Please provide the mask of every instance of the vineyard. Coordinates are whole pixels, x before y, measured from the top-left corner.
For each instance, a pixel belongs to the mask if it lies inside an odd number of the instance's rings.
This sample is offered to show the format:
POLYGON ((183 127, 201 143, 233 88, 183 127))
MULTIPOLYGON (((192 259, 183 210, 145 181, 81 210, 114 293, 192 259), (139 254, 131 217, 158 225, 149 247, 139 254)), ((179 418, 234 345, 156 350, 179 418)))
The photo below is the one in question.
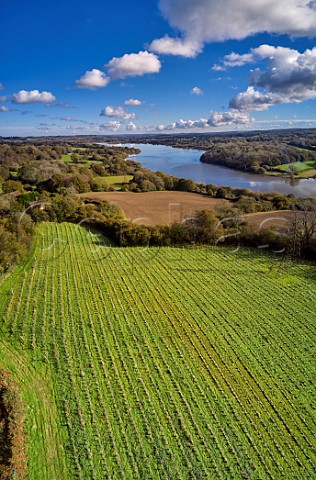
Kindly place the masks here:
POLYGON ((233 251, 213 247, 196 249, 166 248, 125 249, 110 247, 98 234, 71 224, 47 224, 40 227, 34 252, 26 262, 5 279, 0 287, 0 367, 12 372, 13 379, 19 383, 27 406, 26 416, 30 480, 103 480, 298 479, 316 479, 316 473, 316 366, 315 361, 316 281, 315 266, 299 264, 284 264, 280 269, 280 259, 247 250, 233 251))

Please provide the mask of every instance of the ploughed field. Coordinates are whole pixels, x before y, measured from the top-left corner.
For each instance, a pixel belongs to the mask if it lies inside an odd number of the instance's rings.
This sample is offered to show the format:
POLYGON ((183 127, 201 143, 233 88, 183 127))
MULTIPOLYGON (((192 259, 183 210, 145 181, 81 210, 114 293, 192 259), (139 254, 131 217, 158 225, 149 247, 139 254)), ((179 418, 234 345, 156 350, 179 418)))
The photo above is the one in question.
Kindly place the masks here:
POLYGON ((91 192, 80 194, 81 197, 90 199, 93 201, 109 201, 115 204, 122 209, 126 217, 135 224, 144 224, 149 226, 162 225, 169 225, 175 222, 181 222, 198 211, 209 208, 213 209, 217 206, 227 202, 223 199, 211 198, 197 194, 188 192, 172 191, 161 191, 159 192, 133 193, 134 192, 91 192))
POLYGON ((40 227, 33 255, 4 280, 0 288, 0 367, 11 372, 13 380, 19 384, 25 401, 30 480, 114 479, 311 479, 316 477, 315 440, 316 436, 315 359, 316 281, 315 266, 283 263, 278 259, 245 250, 236 251, 215 247, 195 249, 167 248, 111 248, 104 245, 100 236, 71 224, 47 224, 40 227))

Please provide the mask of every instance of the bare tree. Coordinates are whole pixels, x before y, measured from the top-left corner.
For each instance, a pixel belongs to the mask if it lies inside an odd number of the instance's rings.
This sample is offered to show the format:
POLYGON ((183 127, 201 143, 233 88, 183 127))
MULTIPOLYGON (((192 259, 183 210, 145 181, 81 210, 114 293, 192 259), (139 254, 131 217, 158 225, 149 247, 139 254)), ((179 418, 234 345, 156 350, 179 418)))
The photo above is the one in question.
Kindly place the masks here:
POLYGON ((301 200, 297 205, 297 209, 293 211, 293 216, 290 223, 289 230, 289 239, 287 251, 289 256, 300 257, 304 251, 308 250, 316 233, 316 202, 312 200, 301 200))

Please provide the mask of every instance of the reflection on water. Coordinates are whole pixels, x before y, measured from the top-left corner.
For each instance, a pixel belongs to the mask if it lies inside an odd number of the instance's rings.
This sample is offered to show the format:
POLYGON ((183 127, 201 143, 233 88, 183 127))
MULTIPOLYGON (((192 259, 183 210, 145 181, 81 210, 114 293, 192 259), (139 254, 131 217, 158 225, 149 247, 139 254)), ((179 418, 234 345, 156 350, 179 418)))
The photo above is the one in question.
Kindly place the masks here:
POLYGON ((177 177, 188 178, 206 184, 212 184, 237 188, 248 188, 255 191, 270 192, 278 192, 286 194, 292 194, 298 197, 316 197, 316 179, 293 179, 250 174, 214 165, 203 164, 199 161, 202 151, 182 149, 174 148, 160 145, 138 144, 133 144, 133 147, 141 149, 141 154, 133 157, 136 160, 142 163, 143 167, 155 171, 159 170, 177 177))

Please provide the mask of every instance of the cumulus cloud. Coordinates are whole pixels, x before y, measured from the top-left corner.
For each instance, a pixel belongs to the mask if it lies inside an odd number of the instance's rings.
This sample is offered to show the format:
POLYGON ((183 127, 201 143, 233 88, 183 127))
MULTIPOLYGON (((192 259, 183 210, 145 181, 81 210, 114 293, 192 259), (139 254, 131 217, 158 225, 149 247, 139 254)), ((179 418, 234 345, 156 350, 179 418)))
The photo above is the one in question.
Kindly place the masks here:
POLYGON ((101 71, 97 69, 93 69, 91 70, 86 72, 80 79, 75 81, 77 88, 84 88, 94 90, 94 89, 107 86, 110 80, 111 79, 107 76, 101 71))
POLYGON ((126 106, 141 106, 143 102, 141 100, 137 99, 127 99, 129 100, 125 100, 125 102, 124 102, 126 106))
POLYGON ((182 129, 201 128, 207 128, 208 126, 208 120, 203 118, 196 120, 190 120, 184 121, 186 120, 181 119, 173 124, 175 129, 182 129))
POLYGON ((230 110, 225 112, 212 112, 211 116, 208 122, 210 126, 216 127, 225 126, 229 126, 234 124, 237 125, 247 125, 254 121, 247 112, 241 112, 237 110, 230 110))
POLYGON ((230 102, 229 106, 234 109, 243 110, 256 110, 258 111, 263 110, 267 110, 270 106, 278 103, 282 103, 280 95, 276 95, 271 93, 266 93, 256 90, 251 86, 246 89, 247 90, 236 95, 230 102))
POLYGON ((138 53, 126 54, 118 58, 114 57, 106 66, 109 74, 112 79, 121 79, 125 78, 129 76, 141 76, 145 74, 156 73, 160 72, 161 64, 158 58, 155 54, 145 51, 141 51, 138 53))
POLYGON ((316 47, 309 49, 302 53, 292 49, 281 47, 274 47, 267 45, 263 45, 255 49, 250 52, 254 62, 257 58, 268 59, 267 70, 255 69, 250 72, 249 86, 246 91, 238 94, 231 100, 229 107, 240 110, 266 110, 269 106, 284 103, 299 103, 307 100, 316 98, 316 47))
POLYGON ((235 67, 242 66, 248 63, 253 63, 259 60, 268 58, 272 61, 282 62, 282 60, 286 63, 290 63, 297 58, 298 52, 295 50, 289 48, 277 46, 277 47, 265 44, 264 44, 256 48, 251 49, 249 53, 243 54, 238 54, 234 52, 229 54, 224 57, 223 63, 225 67, 235 67))
POLYGON ((231 52, 233 53, 229 54, 224 57, 223 66, 218 66, 214 65, 212 69, 215 71, 216 67, 220 69, 221 67, 224 71, 226 66, 233 67, 242 66, 246 64, 247 63, 252 63, 254 60, 254 56, 252 53, 246 54, 242 54, 242 55, 231 52))
POLYGON ((9 112, 13 110, 8 107, 4 106, 0 106, 0 112, 9 112))
POLYGON ((5 102, 9 100, 9 96, 0 96, 0 102, 5 102))
POLYGON ((120 130, 120 129, 122 126, 121 122, 117 121, 112 121, 102 124, 99 125, 99 128, 103 130, 114 132, 120 130))
POLYGON ((120 107, 107 106, 101 111, 100 116, 102 116, 118 118, 125 120, 133 119, 135 118, 135 114, 133 113, 129 113, 123 108, 119 106, 120 107))
POLYGON ((195 87, 191 90, 191 94, 193 94, 199 96, 203 95, 203 90, 202 92, 201 88, 197 87, 195 87))
POLYGON ((43 103, 48 103, 53 101, 57 98, 50 92, 45 91, 41 92, 38 91, 40 90, 34 90, 30 91, 22 90, 17 93, 15 93, 12 97, 12 102, 16 104, 20 104, 43 103))
POLYGON ((196 42, 193 40, 185 40, 181 38, 172 38, 166 34, 163 38, 154 40, 150 45, 150 50, 156 52, 160 54, 175 55, 183 56, 189 58, 193 58, 197 56, 197 54, 201 52, 202 46, 200 42, 196 42))
POLYGON ((202 118, 198 120, 186 120, 180 119, 177 121, 167 125, 161 124, 156 127, 156 130, 161 131, 187 130, 190 129, 201 128, 203 129, 209 127, 208 122, 208 120, 202 118))
POLYGON ((247 112, 242 112, 235 110, 231 110, 226 112, 212 112, 209 119, 201 118, 197 120, 185 120, 181 119, 176 122, 167 125, 161 124, 156 127, 156 131, 168 131, 181 130, 204 129, 208 129, 211 127, 219 127, 235 125, 247 125, 254 121, 247 112))
POLYGON ((230 39, 242 39, 261 32, 265 32, 277 34, 285 34, 295 37, 308 36, 312 37, 316 35, 316 12, 315 1, 299 0, 246 0, 195 0, 159 0, 159 6, 162 13, 172 27, 181 32, 181 37, 177 38, 164 37, 153 41, 151 45, 151 50, 160 53, 176 55, 182 55, 188 57, 195 57, 202 49, 204 44, 208 42, 223 41, 230 39))
POLYGON ((131 122, 129 122, 127 126, 126 124, 126 131, 136 131, 137 129, 137 127, 135 123, 131 122))

